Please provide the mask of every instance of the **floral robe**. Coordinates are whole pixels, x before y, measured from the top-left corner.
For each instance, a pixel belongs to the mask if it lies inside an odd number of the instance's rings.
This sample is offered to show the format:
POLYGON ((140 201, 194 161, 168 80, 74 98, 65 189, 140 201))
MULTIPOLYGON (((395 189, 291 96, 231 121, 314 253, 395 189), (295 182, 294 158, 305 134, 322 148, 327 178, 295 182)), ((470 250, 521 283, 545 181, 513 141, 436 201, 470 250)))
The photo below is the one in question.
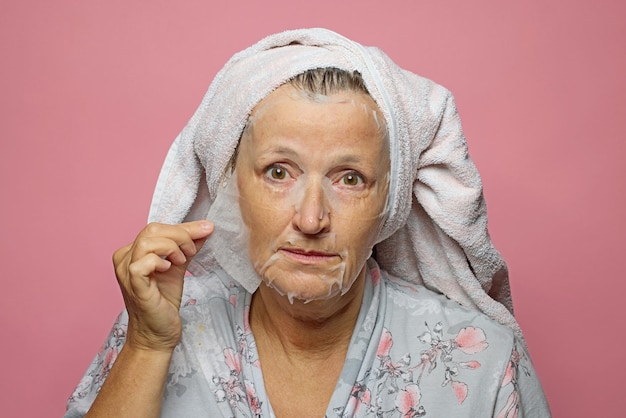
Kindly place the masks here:
MULTIPOLYGON (((363 302, 340 378, 326 412, 326 417, 529 417, 536 418, 551 417, 547 403, 525 347, 508 328, 496 323, 481 313, 466 308, 421 286, 390 277, 370 259, 363 302)), ((186 277, 181 312, 183 323, 183 336, 173 355, 167 379, 161 417, 273 417, 274 413, 265 392, 255 341, 248 322, 251 294, 222 271, 215 271, 208 277, 186 277)), ((107 340, 68 401, 67 417, 82 417, 92 403, 125 341, 128 317, 124 311, 118 318, 107 340)))

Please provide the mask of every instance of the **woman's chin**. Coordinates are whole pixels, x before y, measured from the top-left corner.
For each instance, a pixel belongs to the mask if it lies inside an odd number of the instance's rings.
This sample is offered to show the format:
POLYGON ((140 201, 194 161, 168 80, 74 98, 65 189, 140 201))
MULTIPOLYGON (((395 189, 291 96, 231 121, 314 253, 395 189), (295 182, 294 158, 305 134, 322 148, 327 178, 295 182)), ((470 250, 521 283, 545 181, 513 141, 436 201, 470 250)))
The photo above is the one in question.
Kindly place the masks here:
POLYGON ((328 300, 342 294, 342 280, 338 279, 329 280, 328 278, 310 277, 284 278, 279 277, 272 280, 264 279, 265 284, 273 289, 279 294, 286 297, 292 304, 296 302, 307 303, 317 301, 328 300))

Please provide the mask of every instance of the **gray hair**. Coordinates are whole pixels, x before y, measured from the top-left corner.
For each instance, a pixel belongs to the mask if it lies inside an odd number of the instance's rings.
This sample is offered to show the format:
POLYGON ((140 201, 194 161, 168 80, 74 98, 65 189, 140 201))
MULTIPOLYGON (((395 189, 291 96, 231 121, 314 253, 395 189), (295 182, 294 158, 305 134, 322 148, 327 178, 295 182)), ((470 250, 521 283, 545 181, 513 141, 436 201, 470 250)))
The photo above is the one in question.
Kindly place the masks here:
POLYGON ((318 68, 309 70, 294 77, 287 82, 298 89, 309 93, 325 95, 329 95, 340 92, 352 92, 369 94, 361 75, 358 71, 349 72, 338 68, 331 67, 327 68, 318 68))

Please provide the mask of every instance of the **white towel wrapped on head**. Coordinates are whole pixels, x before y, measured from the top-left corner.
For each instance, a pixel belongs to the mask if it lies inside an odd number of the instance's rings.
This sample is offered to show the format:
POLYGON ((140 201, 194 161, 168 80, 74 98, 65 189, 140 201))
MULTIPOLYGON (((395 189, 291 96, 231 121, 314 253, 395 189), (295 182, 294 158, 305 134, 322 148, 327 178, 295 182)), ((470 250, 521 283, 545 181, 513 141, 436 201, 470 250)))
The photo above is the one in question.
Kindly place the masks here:
MULTIPOLYGON (((299 74, 314 68, 332 67, 360 73, 368 90, 386 119, 390 142, 391 170, 388 215, 376 246, 376 261, 389 273, 438 291, 468 307, 479 310, 522 335, 512 313, 512 304, 505 262, 493 246, 488 234, 486 209, 479 175, 469 155, 452 94, 441 86, 400 68, 379 49, 363 46, 329 30, 321 29, 302 29, 272 35, 232 57, 215 78, 193 117, 177 138, 169 151, 156 187, 149 218, 151 222, 178 223, 189 220, 205 219, 220 187, 249 115, 256 104, 279 86, 299 74)), ((213 237, 190 263, 189 270, 194 274, 200 274, 218 265, 209 248, 221 244, 213 237)), ((250 291, 254 291, 261 279, 235 277, 250 291)))

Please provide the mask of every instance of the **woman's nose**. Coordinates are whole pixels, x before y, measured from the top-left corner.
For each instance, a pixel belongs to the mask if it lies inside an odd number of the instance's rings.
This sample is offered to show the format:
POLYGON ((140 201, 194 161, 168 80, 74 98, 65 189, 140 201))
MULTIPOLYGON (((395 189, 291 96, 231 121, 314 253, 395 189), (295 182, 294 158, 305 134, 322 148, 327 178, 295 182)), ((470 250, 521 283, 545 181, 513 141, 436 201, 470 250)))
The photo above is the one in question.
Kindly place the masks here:
POLYGON ((293 220, 294 228, 305 234, 312 235, 328 232, 330 225, 330 215, 323 189, 321 185, 318 184, 314 185, 309 185, 303 194, 301 202, 297 205, 293 220))

